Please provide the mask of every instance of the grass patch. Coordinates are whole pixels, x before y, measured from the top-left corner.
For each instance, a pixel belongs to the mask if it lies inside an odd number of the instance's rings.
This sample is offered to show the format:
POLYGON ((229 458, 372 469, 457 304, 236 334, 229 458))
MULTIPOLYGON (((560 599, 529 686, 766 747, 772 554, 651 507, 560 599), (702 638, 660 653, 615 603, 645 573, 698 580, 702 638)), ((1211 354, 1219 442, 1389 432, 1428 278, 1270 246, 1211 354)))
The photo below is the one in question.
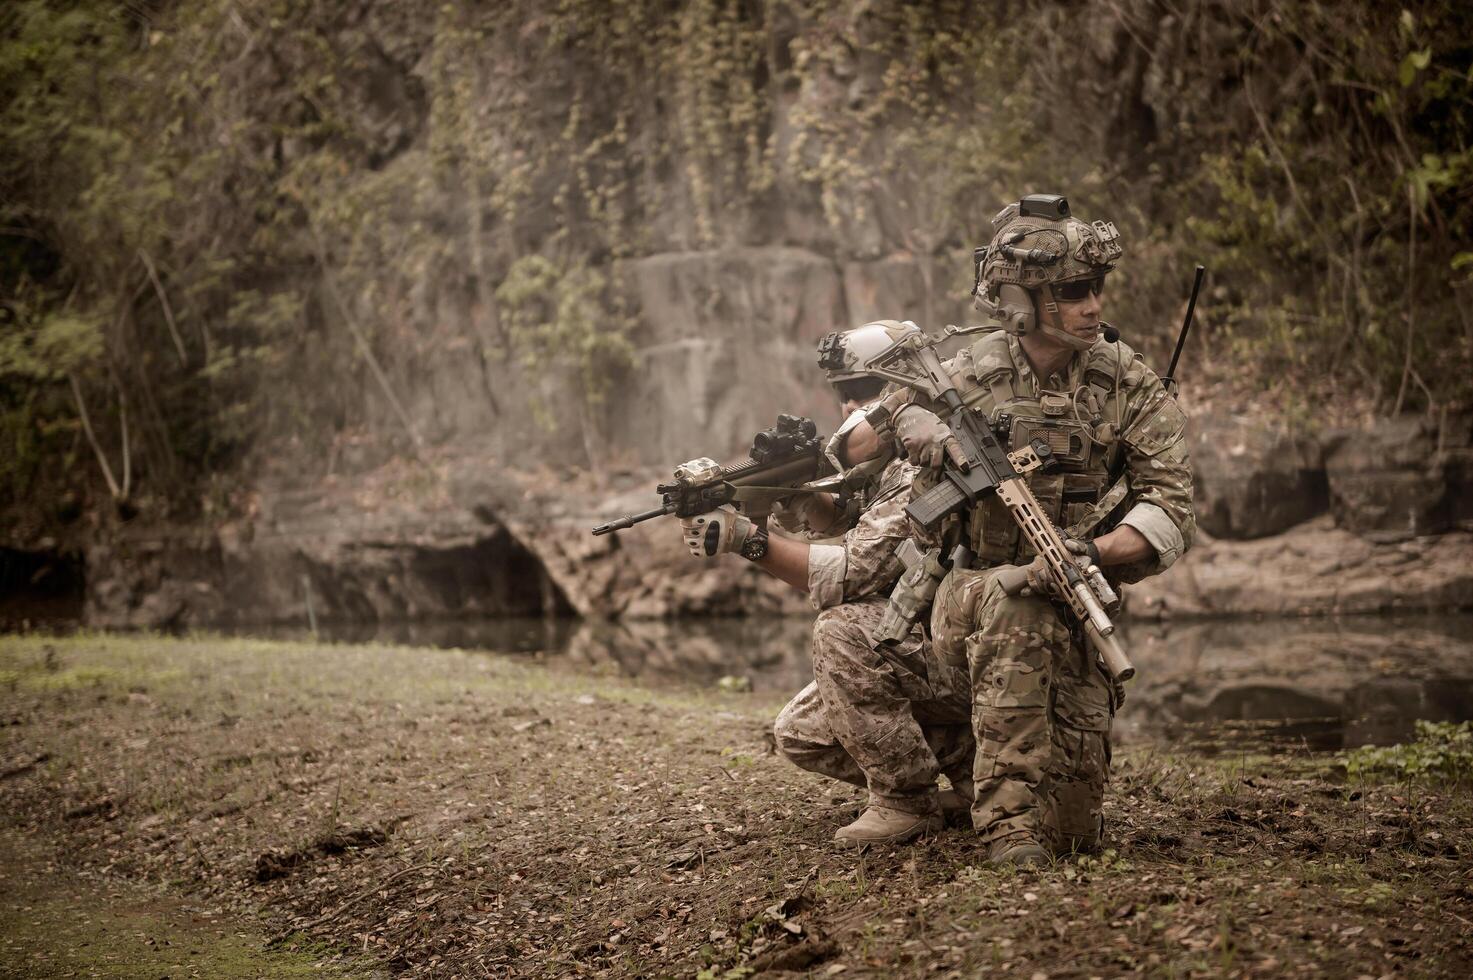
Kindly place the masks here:
POLYGON ((55 640, 49 637, 0 637, 0 689, 52 693, 92 689, 101 689, 111 692, 142 692, 182 680, 185 676, 183 671, 162 666, 142 650, 130 647, 116 647, 111 641, 99 644, 99 636, 84 637, 85 644, 77 647, 68 646, 65 655, 55 640))
POLYGON ((127 980, 157 980, 161 977, 209 977, 221 980, 376 977, 382 973, 340 962, 339 950, 305 937, 293 937, 270 949, 264 935, 244 924, 202 914, 148 888, 112 882, 101 901, 95 883, 56 871, 55 863, 38 844, 9 834, 0 834, 0 885, 6 899, 0 903, 0 954, 6 961, 4 976, 25 980, 66 976, 104 976, 127 980))
POLYGON ((1438 784, 1461 784, 1473 776, 1473 724, 1467 723, 1416 721, 1416 737, 1412 742, 1386 747, 1367 746, 1347 752, 1341 757, 1350 778, 1360 780, 1388 779, 1401 782, 1424 782, 1438 784))

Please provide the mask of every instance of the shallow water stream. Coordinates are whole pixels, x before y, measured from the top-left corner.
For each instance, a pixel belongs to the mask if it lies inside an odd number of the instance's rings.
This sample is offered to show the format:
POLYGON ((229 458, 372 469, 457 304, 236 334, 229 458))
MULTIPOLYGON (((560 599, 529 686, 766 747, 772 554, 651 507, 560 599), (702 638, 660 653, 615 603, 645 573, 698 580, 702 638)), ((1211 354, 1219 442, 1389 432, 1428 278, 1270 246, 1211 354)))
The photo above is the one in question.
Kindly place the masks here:
MULTIPOLYGON (((1401 741, 1411 734, 1415 720, 1466 720, 1473 717, 1473 615, 1272 620, 1227 619, 1178 623, 1135 623, 1121 628, 1139 672, 1117 723, 1117 741, 1158 740, 1185 742, 1200 750, 1238 750, 1255 743, 1314 751, 1401 741)), ((328 625, 319 634, 327 640, 389 642, 480 650, 495 654, 557 659, 578 667, 632 678, 654 686, 707 687, 722 684, 775 695, 798 691, 809 679, 809 618, 599 622, 567 620, 512 620, 328 625)), ((300 631, 248 631, 281 635, 306 636, 300 631)))

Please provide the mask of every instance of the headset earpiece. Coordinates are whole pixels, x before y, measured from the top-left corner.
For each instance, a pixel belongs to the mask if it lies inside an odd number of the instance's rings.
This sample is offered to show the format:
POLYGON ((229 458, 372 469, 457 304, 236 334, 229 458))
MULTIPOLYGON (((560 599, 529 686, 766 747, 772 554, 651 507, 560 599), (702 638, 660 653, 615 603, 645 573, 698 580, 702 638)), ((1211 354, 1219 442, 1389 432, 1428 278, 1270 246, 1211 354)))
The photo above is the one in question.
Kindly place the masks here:
POLYGON ((998 286, 998 298, 996 306, 998 318, 1007 331, 1017 336, 1024 336, 1035 328, 1035 313, 1033 301, 1027 289, 1017 284, 1004 283, 998 286))

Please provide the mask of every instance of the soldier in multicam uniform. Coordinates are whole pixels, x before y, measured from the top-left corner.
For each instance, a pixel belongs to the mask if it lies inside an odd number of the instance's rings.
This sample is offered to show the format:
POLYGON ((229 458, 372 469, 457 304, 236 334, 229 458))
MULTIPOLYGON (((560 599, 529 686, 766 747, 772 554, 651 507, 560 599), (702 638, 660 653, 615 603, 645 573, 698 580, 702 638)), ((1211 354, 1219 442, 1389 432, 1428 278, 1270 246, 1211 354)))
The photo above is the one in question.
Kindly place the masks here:
MULTIPOLYGON (((1169 568, 1191 544, 1195 531, 1184 414, 1155 373, 1099 319, 1105 277, 1123 253, 1114 224, 1073 219, 1063 197, 1036 194, 1001 211, 993 221, 994 237, 979 262, 976 295, 1001 324, 947 363, 969 409, 984 417, 1010 451, 1043 437, 1062 466, 1058 473, 1030 473, 1028 483, 1075 553, 1089 555, 1115 583, 1131 583, 1169 568)), ((940 528, 945 545, 964 543, 976 554, 969 569, 953 569, 940 586, 931 612, 935 657, 969 663, 976 740, 974 826, 989 839, 993 863, 1036 863, 1053 852, 1092 848, 1102 833, 1101 809, 1110 753, 1109 727, 1120 696, 1079 634, 1048 595, 1039 559, 1002 502, 994 494, 940 528), (998 567, 1029 564, 1031 588, 1012 596, 1002 590, 998 567)), ((891 395, 850 438, 856 451, 894 434, 912 454, 940 455, 951 435, 916 399, 891 395)))
MULTIPOLYGON (((774 520, 794 537, 773 536, 756 565, 808 594, 820 612, 814 628, 812 654, 815 680, 786 706, 775 723, 776 743, 783 754, 800 767, 870 789, 869 804, 857 820, 837 831, 834 839, 851 845, 904 841, 942 828, 943 810, 964 814, 970 805, 973 744, 964 657, 951 664, 936 662, 920 627, 894 648, 878 654, 869 636, 883 614, 888 591, 903 569, 894 551, 911 533, 904 511, 917 470, 885 447, 856 460, 847 454, 846 438, 885 385, 860 371, 863 362, 883 350, 914 325, 883 321, 826 337, 820 348, 820 363, 837 392, 847 419, 827 449, 847 488, 840 498, 806 495, 774 513, 774 520), (938 792, 937 779, 944 772, 954 789, 938 792)), ((725 509, 682 521, 686 544, 698 558, 738 551, 755 528, 738 513, 725 509)))

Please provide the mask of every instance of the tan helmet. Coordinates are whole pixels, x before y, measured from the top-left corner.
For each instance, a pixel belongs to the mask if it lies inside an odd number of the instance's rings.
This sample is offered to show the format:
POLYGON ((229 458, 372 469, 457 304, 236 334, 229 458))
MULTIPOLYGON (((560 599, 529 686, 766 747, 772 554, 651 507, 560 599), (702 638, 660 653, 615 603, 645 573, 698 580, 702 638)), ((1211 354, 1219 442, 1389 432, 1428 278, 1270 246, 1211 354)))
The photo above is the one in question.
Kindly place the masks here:
POLYGON ((864 370, 865 364, 907 334, 920 330, 912 321, 881 320, 868 323, 850 330, 832 332, 822 337, 817 349, 819 367, 825 371, 827 381, 831 384, 873 376, 864 370))
MULTIPOLYGON (((992 219, 993 237, 987 248, 975 250, 976 274, 974 293, 977 307, 993 314, 1011 332, 1021 335, 1035 328, 1034 304, 1027 291, 1040 290, 1044 304, 1053 304, 1052 284, 1104 276, 1123 255, 1119 232, 1113 222, 1098 221, 1088 223, 1071 215, 1067 200, 1060 195, 1033 194, 1005 207, 992 219)), ((1042 329, 1071 343, 1078 340, 1044 325, 1042 329)))

